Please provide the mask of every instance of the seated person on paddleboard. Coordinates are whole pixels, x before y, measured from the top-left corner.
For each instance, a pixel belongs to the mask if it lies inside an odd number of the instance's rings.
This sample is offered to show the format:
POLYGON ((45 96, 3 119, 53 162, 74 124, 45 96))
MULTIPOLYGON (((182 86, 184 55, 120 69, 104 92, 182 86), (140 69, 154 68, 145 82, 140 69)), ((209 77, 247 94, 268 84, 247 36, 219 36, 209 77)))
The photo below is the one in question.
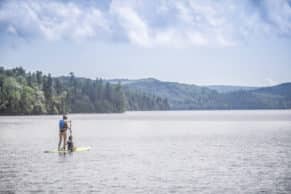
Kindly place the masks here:
POLYGON ((73 150, 74 152, 74 149, 73 138, 71 134, 68 139, 67 145, 67 149, 72 152, 73 150))
POLYGON ((67 140, 67 129, 70 129, 70 133, 72 133, 71 128, 71 121, 68 121, 68 119, 66 115, 63 115, 63 120, 62 118, 59 122, 59 140, 58 149, 59 151, 62 143, 63 141, 63 150, 67 149, 66 148, 67 140), (69 125, 70 123, 70 127, 69 125))

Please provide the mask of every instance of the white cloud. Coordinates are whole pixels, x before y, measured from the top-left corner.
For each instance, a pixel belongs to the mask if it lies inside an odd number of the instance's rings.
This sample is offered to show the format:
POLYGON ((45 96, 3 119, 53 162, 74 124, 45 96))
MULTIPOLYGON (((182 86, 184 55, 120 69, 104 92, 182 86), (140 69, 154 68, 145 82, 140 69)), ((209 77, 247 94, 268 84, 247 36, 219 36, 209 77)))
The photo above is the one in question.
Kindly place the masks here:
POLYGON ((185 0, 181 1, 171 0, 149 0, 145 1, 127 0, 112 0, 108 9, 101 9, 97 6, 88 6, 79 1, 70 2, 53 0, 49 1, 26 0, 20 1, 4 1, 0 8, 0 30, 6 28, 5 32, 16 36, 31 37, 40 36, 49 40, 70 39, 77 41, 81 41, 85 39, 108 40, 114 41, 118 37, 133 44, 145 47, 154 47, 158 46, 175 47, 208 46, 231 47, 241 43, 243 41, 255 36, 279 36, 277 35, 291 36, 291 12, 290 3, 286 0, 245 1, 227 0, 223 1, 207 0, 203 1, 193 0, 185 0))
POLYGON ((112 6, 111 7, 111 12, 116 18, 117 16, 117 20, 122 28, 125 30, 129 40, 132 43, 143 46, 150 46, 151 43, 149 35, 149 31, 147 25, 133 9, 129 7, 120 5, 114 5, 112 6))
POLYGON ((17 35, 17 32, 14 26, 10 25, 7 27, 7 32, 12 34, 17 35))
POLYGON ((73 3, 64 3, 56 1, 9 1, 3 5, 0 15, 0 23, 9 23, 9 26, 14 26, 15 29, 25 36, 26 34, 31 35, 38 35, 50 40, 66 39, 67 38, 75 39, 95 37, 100 31, 108 31, 108 27, 107 22, 101 11, 96 8, 87 8, 85 9, 73 3))
POLYGON ((265 4, 265 10, 267 19, 273 24, 274 24, 278 31, 282 34, 289 34, 290 36, 291 30, 291 2, 288 3, 288 0, 275 0, 277 1, 271 0, 267 0, 265 4))

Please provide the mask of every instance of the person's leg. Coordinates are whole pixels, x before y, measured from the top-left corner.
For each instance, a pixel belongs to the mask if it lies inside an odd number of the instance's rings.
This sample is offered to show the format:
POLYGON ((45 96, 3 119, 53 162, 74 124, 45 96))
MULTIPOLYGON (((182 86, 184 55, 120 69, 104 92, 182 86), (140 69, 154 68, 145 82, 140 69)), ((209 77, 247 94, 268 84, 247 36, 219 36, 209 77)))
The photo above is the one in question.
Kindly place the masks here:
POLYGON ((71 151, 74 151, 74 144, 72 143, 71 147, 71 151))
POLYGON ((59 141, 58 146, 58 150, 60 150, 60 148, 62 140, 62 135, 60 131, 59 136, 59 141))
POLYGON ((66 130, 63 134, 63 148, 65 151, 66 147, 66 141, 67 137, 66 130))

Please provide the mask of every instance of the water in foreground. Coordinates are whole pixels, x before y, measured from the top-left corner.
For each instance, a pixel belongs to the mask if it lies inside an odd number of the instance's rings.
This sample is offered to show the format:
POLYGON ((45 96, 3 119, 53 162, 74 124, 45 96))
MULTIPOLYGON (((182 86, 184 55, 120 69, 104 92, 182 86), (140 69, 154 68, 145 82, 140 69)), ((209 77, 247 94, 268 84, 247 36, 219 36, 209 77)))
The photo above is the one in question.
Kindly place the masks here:
POLYGON ((44 192, 49 193, 181 193, 291 193, 291 111, 287 111, 242 111, 144 112, 130 112, 123 114, 91 114, 69 115, 73 122, 73 133, 76 145, 93 147, 90 151, 70 154, 46 154, 42 151, 56 148, 58 139, 58 116, 32 116, 0 117, 0 193, 44 192))

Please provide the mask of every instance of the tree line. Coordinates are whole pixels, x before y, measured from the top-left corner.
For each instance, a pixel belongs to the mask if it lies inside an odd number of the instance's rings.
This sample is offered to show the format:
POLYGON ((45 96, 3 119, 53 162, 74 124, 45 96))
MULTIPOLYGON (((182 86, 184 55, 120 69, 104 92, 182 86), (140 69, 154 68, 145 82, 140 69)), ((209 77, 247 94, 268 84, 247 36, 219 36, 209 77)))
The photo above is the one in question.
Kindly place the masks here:
POLYGON ((4 69, 4 67, 0 67, 0 114, 52 114, 75 113, 116 113, 123 112, 127 110, 165 110, 169 109, 169 105, 167 99, 163 99, 152 95, 147 95, 139 91, 132 91, 124 88, 119 84, 111 84, 108 82, 98 78, 94 80, 90 79, 76 77, 72 71, 68 76, 52 77, 51 74, 45 74, 40 71, 32 72, 27 72, 21 67, 10 69, 4 69))

